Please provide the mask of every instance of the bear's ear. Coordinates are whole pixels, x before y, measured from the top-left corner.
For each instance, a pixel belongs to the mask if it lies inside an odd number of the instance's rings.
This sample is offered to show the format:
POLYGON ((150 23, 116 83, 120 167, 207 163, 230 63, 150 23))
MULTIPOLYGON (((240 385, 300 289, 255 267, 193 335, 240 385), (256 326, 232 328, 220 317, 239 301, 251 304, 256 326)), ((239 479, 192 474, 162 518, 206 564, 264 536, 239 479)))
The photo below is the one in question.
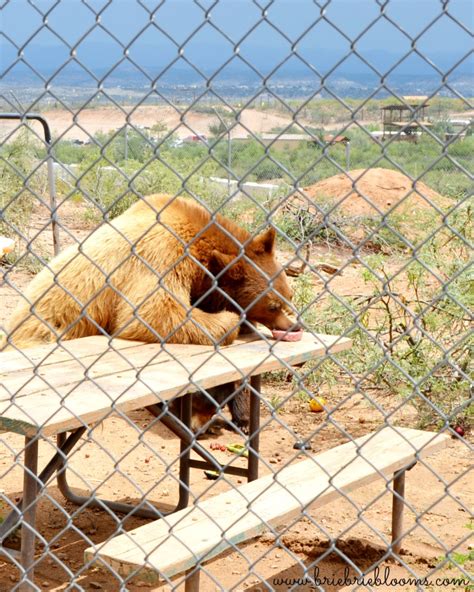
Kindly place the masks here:
POLYGON ((226 254, 216 250, 213 250, 210 259, 209 266, 209 270, 215 275, 221 272, 226 267, 225 276, 234 279, 240 279, 242 276, 242 269, 240 261, 232 264, 236 258, 232 255, 226 254))
POLYGON ((252 242, 252 245, 257 252, 273 253, 275 244, 275 240, 276 232, 274 228, 270 227, 265 231, 254 238, 252 242))

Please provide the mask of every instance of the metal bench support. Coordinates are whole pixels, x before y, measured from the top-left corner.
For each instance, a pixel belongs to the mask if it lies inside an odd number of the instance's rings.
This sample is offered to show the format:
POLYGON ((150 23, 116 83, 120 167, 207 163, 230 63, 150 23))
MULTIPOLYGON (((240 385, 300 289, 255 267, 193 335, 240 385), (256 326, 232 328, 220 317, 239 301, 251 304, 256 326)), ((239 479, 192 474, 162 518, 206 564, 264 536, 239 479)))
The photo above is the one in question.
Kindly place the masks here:
MULTIPOLYGON (((251 376, 249 436, 249 452, 247 468, 233 467, 223 467, 210 452, 197 442, 191 429, 192 409, 192 392, 179 398, 179 407, 180 421, 171 414, 164 412, 160 405, 152 405, 147 407, 154 415, 180 439, 179 494, 177 503, 174 509, 169 512, 161 512, 148 502, 135 505, 87 496, 81 496, 74 493, 67 482, 67 476, 66 457, 62 458, 61 467, 57 475, 58 488, 67 500, 77 505, 84 505, 101 508, 107 507, 113 511, 151 519, 158 519, 187 507, 189 502, 189 494, 190 472, 191 468, 217 470, 222 472, 246 477, 249 482, 258 478, 259 445, 261 375, 251 376), (190 459, 191 449, 195 451, 203 460, 190 459)), ((66 439, 66 433, 57 435, 58 448, 62 447, 66 439)))
POLYGON ((416 465, 416 461, 408 466, 402 469, 394 474, 393 485, 392 518, 392 530, 391 549, 394 554, 399 554, 401 549, 401 544, 403 536, 403 515, 405 503, 405 478, 406 472, 412 469, 416 465))

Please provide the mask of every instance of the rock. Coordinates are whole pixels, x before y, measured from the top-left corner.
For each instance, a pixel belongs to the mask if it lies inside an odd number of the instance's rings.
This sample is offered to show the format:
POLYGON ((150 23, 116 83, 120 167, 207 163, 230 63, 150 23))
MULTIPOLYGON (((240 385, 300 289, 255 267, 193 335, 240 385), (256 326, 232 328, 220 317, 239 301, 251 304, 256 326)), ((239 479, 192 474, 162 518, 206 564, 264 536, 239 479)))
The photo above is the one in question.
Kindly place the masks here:
POLYGON ((312 450, 311 442, 309 441, 298 441, 294 443, 293 448, 293 449, 298 450, 312 450))

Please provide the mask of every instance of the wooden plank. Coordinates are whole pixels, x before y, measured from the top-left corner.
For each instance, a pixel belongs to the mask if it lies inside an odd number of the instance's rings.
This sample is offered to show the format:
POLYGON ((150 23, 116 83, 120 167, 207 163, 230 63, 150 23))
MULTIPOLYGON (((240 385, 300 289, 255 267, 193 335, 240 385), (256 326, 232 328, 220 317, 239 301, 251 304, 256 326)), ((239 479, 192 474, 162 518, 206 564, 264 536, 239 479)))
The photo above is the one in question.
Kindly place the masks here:
POLYGON ((244 377, 301 363, 324 354, 329 346, 333 354, 351 347, 350 340, 337 337, 305 335, 299 343, 255 341, 217 350, 208 351, 195 355, 179 356, 179 361, 174 360, 144 368, 140 373, 134 369, 86 380, 53 389, 48 389, 23 397, 17 396, 7 401, 0 402, 0 429, 7 429, 31 436, 40 431, 44 437, 100 420, 110 414, 112 410, 129 411, 191 392, 221 384, 244 377))
MULTIPOLYGON (((109 340, 101 335, 66 342, 72 346, 66 351, 63 347, 53 350, 48 346, 49 354, 45 357, 43 351, 44 346, 24 350, 23 356, 31 356, 32 364, 29 368, 20 368, 26 360, 18 358, 19 352, 6 352, 15 356, 6 356, 7 362, 0 353, 0 383, 5 389, 0 394, 0 401, 10 399, 13 395, 22 396, 41 391, 47 388, 54 388, 82 381, 87 376, 95 378, 130 369, 139 369, 150 363, 161 363, 185 355, 194 355, 208 351, 214 352, 214 347, 208 346, 176 344, 168 344, 164 346, 123 340, 113 340, 109 349, 109 340)), ((257 340, 257 334, 242 337, 226 348, 257 340)))
POLYGON ((171 577, 192 567, 199 561, 207 561, 233 545, 246 541, 279 524, 285 524, 310 506, 318 508, 339 497, 380 478, 391 479, 394 472, 408 465, 417 457, 424 457, 445 447, 450 437, 446 435, 388 426, 379 431, 325 452, 205 501, 194 507, 185 509, 161 520, 150 523, 86 550, 85 561, 99 564, 105 562, 122 575, 127 576, 142 568, 141 577, 164 575, 171 577))
MULTIPOLYGON (((149 364, 160 364, 174 359, 173 356, 194 355, 209 351, 209 346, 186 345, 178 346, 167 346, 163 349, 159 344, 139 344, 117 351, 104 349, 98 354, 93 354, 76 359, 65 359, 52 364, 41 364, 36 367, 17 371, 7 371, 0 373, 0 381, 8 395, 7 400, 13 395, 18 396, 26 396, 49 388, 54 389, 80 382, 88 378, 96 378, 110 375, 128 370, 138 370, 149 364)), ((0 401, 7 399, 0 392, 0 401)))
MULTIPOLYGON (((70 360, 89 358, 93 356, 98 356, 109 350, 113 349, 118 351, 148 345, 158 346, 160 344, 146 344, 142 342, 115 338, 111 339, 104 336, 91 336, 70 340, 66 340, 59 343, 50 343, 20 350, 7 350, 0 353, 0 373, 16 371, 27 369, 33 369, 39 366, 46 366, 70 360)), ((237 344, 255 340, 260 338, 258 334, 248 334, 240 337, 233 343, 237 344)), ((200 346, 176 344, 167 344, 165 348, 170 349, 174 348, 199 347, 209 350, 210 346, 200 346)), ((261 333, 270 338, 270 334, 265 330, 261 333)))
POLYGON ((91 336, 57 343, 46 344, 20 350, 9 350, 0 353, 0 373, 10 372, 55 364, 62 361, 69 360, 78 359, 101 354, 112 347, 117 350, 121 350, 135 347, 143 344, 140 342, 131 341, 120 339, 109 340, 106 336, 91 336))

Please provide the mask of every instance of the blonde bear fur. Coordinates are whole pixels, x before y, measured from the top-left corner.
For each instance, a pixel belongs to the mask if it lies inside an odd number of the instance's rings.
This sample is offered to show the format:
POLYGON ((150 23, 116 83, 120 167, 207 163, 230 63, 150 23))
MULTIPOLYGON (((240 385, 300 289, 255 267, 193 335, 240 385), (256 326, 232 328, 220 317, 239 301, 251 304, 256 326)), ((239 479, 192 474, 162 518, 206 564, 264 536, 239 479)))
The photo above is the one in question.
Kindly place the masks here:
POLYGON ((52 260, 31 282, 10 320, 8 342, 19 347, 26 347, 41 343, 100 334, 147 342, 166 341, 170 343, 196 344, 231 343, 238 334, 241 307, 250 323, 260 322, 271 328, 287 330, 294 324, 287 315, 291 293, 285 275, 274 256, 274 233, 271 229, 252 239, 248 232, 218 214, 213 221, 208 212, 194 201, 157 195, 141 199, 120 216, 98 228, 80 245, 71 246, 52 260), (241 250, 241 245, 245 246, 245 257, 235 261, 241 250), (215 276, 219 287, 216 291, 215 276))

